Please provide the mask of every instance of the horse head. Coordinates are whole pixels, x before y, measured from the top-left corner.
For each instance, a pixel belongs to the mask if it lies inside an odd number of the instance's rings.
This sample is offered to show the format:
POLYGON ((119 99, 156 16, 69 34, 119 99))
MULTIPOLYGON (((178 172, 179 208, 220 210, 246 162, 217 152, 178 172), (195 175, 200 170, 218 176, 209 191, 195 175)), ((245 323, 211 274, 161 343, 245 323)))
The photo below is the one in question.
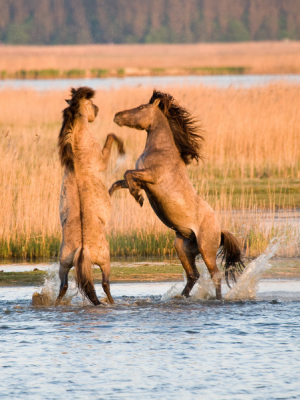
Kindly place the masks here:
POLYGON ((140 105, 140 106, 135 108, 119 112, 115 114, 114 121, 117 125, 121 126, 125 126, 136 129, 141 130, 148 130, 151 125, 153 121, 161 99, 156 99, 153 103, 140 105))
POLYGON ((77 89, 71 88, 71 99, 67 99, 66 101, 69 106, 68 108, 71 112, 74 118, 77 114, 81 114, 87 116, 89 122, 93 122, 98 114, 99 108, 93 103, 92 99, 95 95, 95 91, 88 87, 80 87, 77 89))

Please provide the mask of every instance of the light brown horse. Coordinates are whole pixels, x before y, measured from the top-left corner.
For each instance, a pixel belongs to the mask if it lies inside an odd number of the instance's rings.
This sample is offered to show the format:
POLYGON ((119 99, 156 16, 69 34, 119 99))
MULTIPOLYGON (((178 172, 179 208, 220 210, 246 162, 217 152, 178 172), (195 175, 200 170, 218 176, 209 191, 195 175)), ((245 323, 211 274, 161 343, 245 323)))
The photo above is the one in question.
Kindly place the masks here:
POLYGON ((241 253, 238 241, 230 232, 221 229, 213 209, 196 192, 189 179, 186 166, 192 159, 199 160, 202 140, 201 131, 187 110, 177 104, 171 95, 160 92, 154 91, 149 103, 130 110, 120 112, 115 115, 114 121, 119 125, 147 131, 147 137, 145 149, 137 161, 135 170, 127 170, 123 180, 115 182, 110 189, 110 194, 121 188, 127 188, 142 207, 144 199, 142 190, 144 190, 154 211, 163 223, 176 232, 175 247, 187 277, 187 282, 181 295, 188 297, 192 288, 199 277, 199 273, 196 267, 195 258, 200 253, 207 267, 215 285, 217 299, 221 299, 221 275, 217 267, 216 258, 219 247, 223 246, 223 258, 225 262, 225 275, 228 286, 230 277, 235 281, 235 272, 241 271, 244 267, 241 257, 241 253))
POLYGON ((72 98, 66 102, 70 105, 63 112, 63 122, 59 137, 59 152, 61 163, 64 168, 64 173, 60 199, 60 216, 63 236, 59 259, 60 264, 59 273, 61 284, 58 297, 58 301, 62 299, 68 289, 68 275, 70 268, 74 265, 77 284, 82 293, 95 305, 100 304, 95 291, 93 282, 92 269, 93 264, 100 266, 102 273, 102 286, 110 303, 114 303, 110 291, 109 277, 110 273, 110 258, 109 245, 105 236, 105 226, 110 217, 111 205, 109 193, 103 181, 102 173, 107 167, 113 142, 116 141, 120 153, 124 155, 123 142, 113 134, 108 134, 103 150, 89 131, 89 122, 93 122, 97 115, 99 108, 92 102, 95 93, 93 89, 86 87, 71 90, 72 98))

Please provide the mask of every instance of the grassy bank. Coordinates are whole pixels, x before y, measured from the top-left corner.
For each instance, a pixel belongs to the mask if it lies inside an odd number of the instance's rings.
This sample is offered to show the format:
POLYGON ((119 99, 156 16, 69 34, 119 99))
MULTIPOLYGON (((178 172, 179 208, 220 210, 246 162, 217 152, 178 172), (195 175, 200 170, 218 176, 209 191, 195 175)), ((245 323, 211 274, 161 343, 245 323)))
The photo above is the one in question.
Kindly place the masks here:
MULTIPOLYGON (((150 262, 148 263, 134 263, 128 264, 127 262, 123 263, 113 264, 111 270, 111 275, 110 279, 112 283, 117 282, 152 282, 175 281, 183 281, 183 267, 177 262, 172 263, 156 262, 150 262)), ((9 286, 38 286, 43 285, 48 272, 38 270, 27 272, 5 272, 0 268, 0 287, 9 286)), ((264 273, 263 279, 300 279, 300 260, 299 259, 276 259, 272 260, 272 268, 264 273)), ((93 269, 94 283, 102 284, 102 275, 99 268, 93 269)), ((74 270, 70 270, 70 277, 74 278, 74 270)))
MULTIPOLYGON (((188 172, 196 190, 215 209, 222 226, 232 231, 240 239, 247 257, 255 257, 265 249, 272 237, 284 234, 285 240, 280 251, 281 256, 299 256, 299 230, 295 223, 296 209, 300 207, 300 105, 299 88, 289 85, 279 84, 250 89, 180 88, 169 88, 169 92, 183 105, 199 118, 205 131, 203 150, 204 161, 188 167, 188 172), (278 210, 284 210, 279 223, 278 210)), ((57 257, 61 238, 58 204, 62 175, 57 152, 57 138, 61 123, 61 111, 66 105, 67 92, 50 92, 40 93, 28 90, 13 91, 3 90, 0 94, 0 185, 0 259, 31 259, 57 257)), ((174 234, 159 221, 146 200, 144 207, 140 208, 126 190, 116 193, 112 199, 112 217, 107 231, 112 256, 151 255, 163 256, 174 255, 173 242, 174 234)), ((104 143, 107 132, 113 131, 124 139, 127 155, 126 161, 116 169, 117 153, 114 149, 108 170, 105 175, 107 186, 121 178, 126 170, 133 167, 144 146, 146 137, 145 132, 118 127, 112 122, 115 112, 137 106, 148 101, 153 88, 124 89, 98 92, 95 102, 100 108, 99 116, 91 126, 91 130, 100 143, 104 143)))
POLYGON ((81 69, 61 70, 56 69, 26 70, 24 69, 11 72, 4 70, 0 71, 0 79, 59 79, 82 78, 99 78, 137 76, 170 76, 193 75, 242 75, 246 73, 251 74, 251 69, 243 67, 233 67, 224 66, 220 67, 206 67, 184 68, 134 68, 102 69, 98 68, 79 70, 81 69))
MULTIPOLYGON (((153 281, 151 282, 160 281, 177 281, 182 280, 183 272, 182 266, 178 264, 149 263, 135 264, 129 265, 125 263, 125 266, 117 265, 113 265, 111 269, 111 276, 110 278, 111 282, 116 282, 153 281)), ((4 272, 0 267, 0 286, 19 286, 42 285, 47 277, 47 272, 39 270, 24 272, 4 272)), ((102 275, 99 268, 93 269, 94 281, 96 283, 102 283, 102 275)), ((74 277, 74 270, 71 270, 70 277, 74 277)))

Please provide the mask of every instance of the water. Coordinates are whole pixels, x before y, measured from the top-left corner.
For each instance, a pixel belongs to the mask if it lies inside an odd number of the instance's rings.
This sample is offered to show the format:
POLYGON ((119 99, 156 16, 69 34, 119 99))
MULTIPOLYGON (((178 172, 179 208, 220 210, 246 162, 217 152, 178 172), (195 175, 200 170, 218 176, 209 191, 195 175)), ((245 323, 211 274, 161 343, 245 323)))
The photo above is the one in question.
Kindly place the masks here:
MULTIPOLYGON (((48 279, 43 287, 0 288, 0 331, 1 365, 0 398, 37 399, 202 399, 300 399, 300 280, 258 280, 276 249, 276 244, 272 244, 265 253, 248 266, 244 279, 240 279, 236 288, 226 292, 224 301, 215 301, 210 280, 204 272, 190 299, 185 299, 179 296, 184 283, 113 284, 111 289, 117 304, 98 307, 91 306, 79 296, 74 282, 72 282, 65 305, 53 306, 58 287, 57 273, 50 270, 48 279), (34 290, 48 295, 47 306, 31 306, 31 298, 34 290), (235 290, 235 296, 228 295, 235 290)), ((96 285, 97 293, 101 295, 101 287, 96 285)))
POLYGON ((244 87, 248 88, 254 86, 265 85, 269 83, 284 82, 295 84, 300 84, 300 74, 292 74, 288 75, 231 75, 209 76, 198 76, 194 75, 188 76, 148 76, 136 77, 114 78, 96 78, 90 79, 86 78, 76 79, 50 79, 44 80, 40 79, 36 80, 0 80, 0 89, 34 89, 38 91, 59 90, 65 90, 71 87, 88 86, 98 89, 106 89, 104 90, 118 89, 124 87, 151 87, 162 88, 168 86, 198 86, 202 85, 222 88, 226 88, 231 86, 238 87, 244 87))

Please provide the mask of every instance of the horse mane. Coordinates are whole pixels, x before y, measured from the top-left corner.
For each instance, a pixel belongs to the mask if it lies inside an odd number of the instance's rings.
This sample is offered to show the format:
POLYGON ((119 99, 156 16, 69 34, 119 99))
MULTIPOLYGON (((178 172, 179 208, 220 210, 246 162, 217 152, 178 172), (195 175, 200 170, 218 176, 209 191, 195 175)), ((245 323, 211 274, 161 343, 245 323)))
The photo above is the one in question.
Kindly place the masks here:
POLYGON ((80 87, 77 89, 71 88, 71 100, 66 100, 69 106, 63 110, 63 121, 58 140, 59 154, 61 165, 66 167, 69 171, 74 171, 74 155, 72 145, 72 141, 73 137, 72 134, 73 124, 75 117, 78 113, 80 103, 82 99, 89 99, 93 98, 95 94, 94 90, 88 87, 80 87))
POLYGON ((175 144, 180 153, 181 157, 186 164, 190 164, 194 158, 198 162, 202 157, 201 153, 202 147, 201 143, 204 139, 202 135, 203 131, 197 120, 191 116, 191 114, 183 107, 178 104, 173 97, 169 94, 154 90, 151 98, 149 104, 153 103, 156 99, 160 99, 159 107, 160 109, 168 120, 174 138, 175 144))

